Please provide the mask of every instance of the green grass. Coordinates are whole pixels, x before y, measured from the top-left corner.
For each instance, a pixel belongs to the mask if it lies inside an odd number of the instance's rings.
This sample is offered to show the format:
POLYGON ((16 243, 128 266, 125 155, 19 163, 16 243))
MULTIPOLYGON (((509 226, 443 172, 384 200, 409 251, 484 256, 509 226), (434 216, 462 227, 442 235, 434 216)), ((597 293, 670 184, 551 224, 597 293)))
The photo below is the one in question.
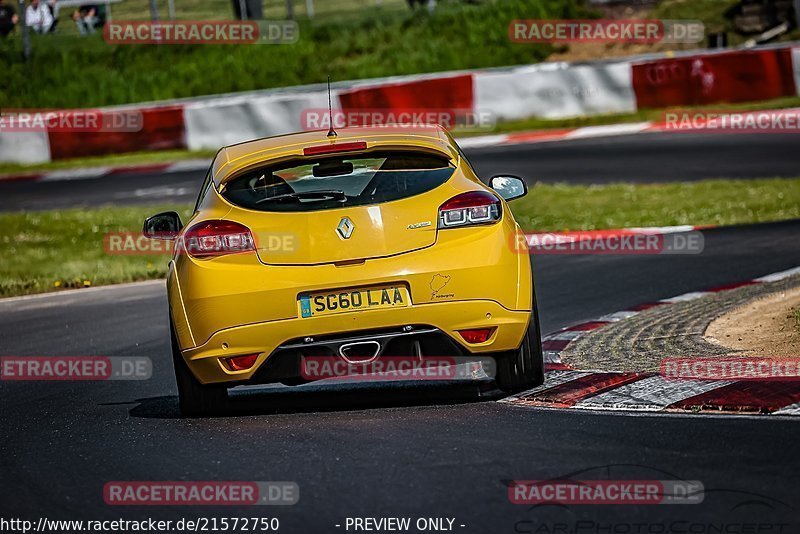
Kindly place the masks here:
POLYGON ((577 18, 583 13, 576 0, 489 0, 476 5, 462 2, 444 3, 431 15, 426 11, 395 11, 376 8, 359 13, 357 19, 300 21, 300 40, 290 45, 107 45, 100 34, 82 38, 61 34, 32 36, 33 59, 28 65, 20 61, 21 46, 19 38, 0 41, 0 56, 5 58, 0 100, 6 107, 88 107, 270 88, 324 82, 329 74, 333 80, 350 80, 374 77, 539 62, 552 50, 548 45, 511 43, 507 35, 508 22, 516 18, 577 18))
POLYGON ((5 226, 0 233, 0 253, 4 258, 0 276, 0 296, 5 296, 44 292, 66 288, 83 287, 135 281, 165 276, 168 255, 142 256, 109 255, 105 252, 104 237, 108 232, 140 231, 144 217, 164 210, 177 208, 185 219, 191 210, 184 206, 151 206, 146 207, 113 207, 90 210, 77 209, 53 211, 1 214, 0 219, 5 226))
MULTIPOLYGON (((100 34, 78 38, 67 7, 62 13, 58 32, 49 36, 32 35, 33 57, 29 64, 22 62, 19 31, 9 39, 0 39, 0 64, 4 77, 0 89, 0 105, 13 108, 63 108, 123 104, 324 82, 328 74, 335 80, 350 80, 386 76, 536 63, 547 58, 554 48, 547 45, 510 43, 507 34, 508 23, 515 18, 586 18, 599 15, 580 0, 442 0, 432 15, 422 8, 411 12, 401 0, 316 0, 316 18, 305 18, 305 0, 293 0, 300 25, 300 41, 292 45, 159 45, 107 45, 100 34)), ((698 19, 705 22, 708 31, 728 29, 734 45, 747 38, 733 33, 723 13, 735 0, 665 0, 650 12, 649 18, 698 19)), ((229 0, 183 0, 176 5, 179 20, 230 19, 232 14, 229 0)), ((149 19, 147 0, 126 0, 112 7, 114 20, 149 19)), ((284 18, 285 2, 265 2, 266 18, 284 18)), ((166 0, 158 0, 160 18, 167 18, 166 0)), ((796 30, 780 39, 799 38, 800 31, 796 30)))
POLYGON ((800 218, 800 179, 762 179, 758 180, 713 180, 685 183, 651 184, 618 184, 586 186, 538 184, 530 189, 529 195, 511 204, 518 223, 527 231, 578 230, 647 226, 678 225, 730 225, 800 218))
MULTIPOLYGON (((723 180, 657 185, 638 185, 616 184, 597 186, 550 185, 538 184, 531 188, 528 196, 511 204, 516 217, 526 231, 579 230, 677 224, 728 225, 800 218, 800 179, 766 179, 762 180, 723 180)), ((0 214, 0 257, 4 258, 0 272, 0 297, 157 278, 165 276, 168 256, 108 255, 105 250, 104 237, 108 232, 139 231, 144 218, 157 212, 172 209, 179 211, 184 219, 188 217, 189 207, 185 205, 158 205, 160 206, 112 207, 90 210, 78 209, 0 214)))

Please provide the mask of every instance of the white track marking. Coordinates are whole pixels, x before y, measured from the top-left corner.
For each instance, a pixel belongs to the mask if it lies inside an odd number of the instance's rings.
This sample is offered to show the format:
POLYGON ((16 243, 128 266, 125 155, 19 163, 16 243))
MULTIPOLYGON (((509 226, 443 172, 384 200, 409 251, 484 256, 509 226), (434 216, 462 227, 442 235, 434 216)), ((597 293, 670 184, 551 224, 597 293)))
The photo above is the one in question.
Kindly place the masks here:
POLYGON ((732 381, 711 381, 667 379, 661 376, 652 376, 632 383, 620 386, 611 390, 580 401, 572 407, 579 409, 659 411, 672 404, 721 387, 733 383, 732 381))
POLYGON ((636 315, 641 312, 637 311, 628 310, 624 310, 609 314, 605 315, 595 320, 597 322, 618 322, 636 315))
POLYGON ((61 181, 87 179, 98 178, 107 174, 113 169, 110 167, 95 167, 89 168, 72 169, 48 172, 39 179, 41 181, 61 181))
POLYGON ((543 359, 545 363, 558 364, 562 363, 561 360, 559 351, 543 351, 543 359))
POLYGON ((504 134, 494 135, 459 139, 458 142, 459 146, 463 148, 475 148, 488 146, 501 145, 505 143, 508 140, 509 136, 504 134))
POLYGON ((629 228, 628 230, 641 233, 650 234, 664 234, 681 233, 695 231, 698 227, 691 225, 680 225, 676 226, 650 227, 637 227, 629 228))
POLYGON ((211 163, 211 160, 192 159, 190 160, 178 161, 168 166, 164 172, 167 173, 189 171, 207 171, 211 163))
POLYGON ((611 136, 633 134, 641 132, 647 129, 651 126, 651 122, 643 122, 639 123, 606 125, 583 127, 564 134, 564 139, 578 139, 583 138, 606 137, 611 136))
POLYGON ((772 415, 787 415, 800 416, 800 403, 796 403, 785 407, 772 413, 772 415))
POLYGON ((691 292, 665 299, 660 300, 659 302, 666 303, 673 303, 689 301, 704 297, 705 296, 711 294, 711 292, 700 291, 696 292, 691 292))
POLYGON ((567 330, 563 331, 560 331, 546 336, 542 338, 543 341, 558 340, 572 340, 576 339, 580 337, 586 333, 586 331, 578 330, 567 330))
POLYGON ((538 393, 548 389, 574 380, 590 374, 589 372, 568 370, 557 370, 545 372, 545 380, 544 384, 535 388, 516 394, 516 395, 503 398, 498 402, 507 403, 515 402, 518 398, 538 393))
POLYGON ((128 191, 117 193, 112 197, 116 199, 141 198, 158 198, 194 195, 196 192, 196 188, 184 187, 158 186, 154 187, 137 189, 132 192, 128 191))
POLYGON ((770 282, 779 281, 794 275, 796 274, 800 274, 800 267, 796 267, 794 268, 779 272, 770 274, 763 277, 757 278, 753 281, 760 282, 770 282))

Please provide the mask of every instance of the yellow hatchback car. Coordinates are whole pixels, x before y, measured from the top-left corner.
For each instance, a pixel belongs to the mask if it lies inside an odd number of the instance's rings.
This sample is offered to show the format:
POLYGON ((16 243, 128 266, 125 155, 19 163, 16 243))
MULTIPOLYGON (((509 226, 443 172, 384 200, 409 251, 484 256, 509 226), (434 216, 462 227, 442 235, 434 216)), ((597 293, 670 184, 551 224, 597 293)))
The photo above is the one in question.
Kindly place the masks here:
POLYGON ((324 356, 355 364, 393 357, 483 357, 496 363, 496 384, 509 393, 543 383, 543 360, 529 255, 516 246, 520 230, 505 202, 527 194, 525 183, 515 176, 494 176, 485 187, 450 134, 439 126, 351 127, 334 134, 316 131, 256 140, 220 149, 204 181, 192 216, 184 225, 174 211, 147 218, 143 233, 150 238, 177 239, 167 281, 173 353, 181 411, 188 415, 216 413, 226 405, 228 387, 276 382, 292 385, 310 381, 300 368, 303 357, 324 356))

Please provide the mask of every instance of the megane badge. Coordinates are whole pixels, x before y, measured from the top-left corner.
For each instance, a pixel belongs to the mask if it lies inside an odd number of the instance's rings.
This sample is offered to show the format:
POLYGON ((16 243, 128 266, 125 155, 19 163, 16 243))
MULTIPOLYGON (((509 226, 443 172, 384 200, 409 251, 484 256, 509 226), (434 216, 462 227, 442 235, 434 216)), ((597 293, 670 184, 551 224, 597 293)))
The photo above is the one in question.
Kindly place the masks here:
POLYGON ((339 235, 341 239, 349 239, 351 236, 355 227, 351 220, 347 217, 345 217, 340 220, 336 230, 339 235))

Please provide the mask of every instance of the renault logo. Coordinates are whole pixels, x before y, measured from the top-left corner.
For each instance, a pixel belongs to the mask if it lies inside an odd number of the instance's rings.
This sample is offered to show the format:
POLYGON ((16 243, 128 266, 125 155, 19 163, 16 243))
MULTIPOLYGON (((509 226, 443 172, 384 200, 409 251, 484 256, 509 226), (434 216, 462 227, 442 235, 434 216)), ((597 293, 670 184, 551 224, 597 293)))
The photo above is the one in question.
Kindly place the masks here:
POLYGON ((339 235, 341 239, 349 239, 351 236, 355 227, 351 220, 347 217, 345 217, 340 220, 336 230, 339 235))

